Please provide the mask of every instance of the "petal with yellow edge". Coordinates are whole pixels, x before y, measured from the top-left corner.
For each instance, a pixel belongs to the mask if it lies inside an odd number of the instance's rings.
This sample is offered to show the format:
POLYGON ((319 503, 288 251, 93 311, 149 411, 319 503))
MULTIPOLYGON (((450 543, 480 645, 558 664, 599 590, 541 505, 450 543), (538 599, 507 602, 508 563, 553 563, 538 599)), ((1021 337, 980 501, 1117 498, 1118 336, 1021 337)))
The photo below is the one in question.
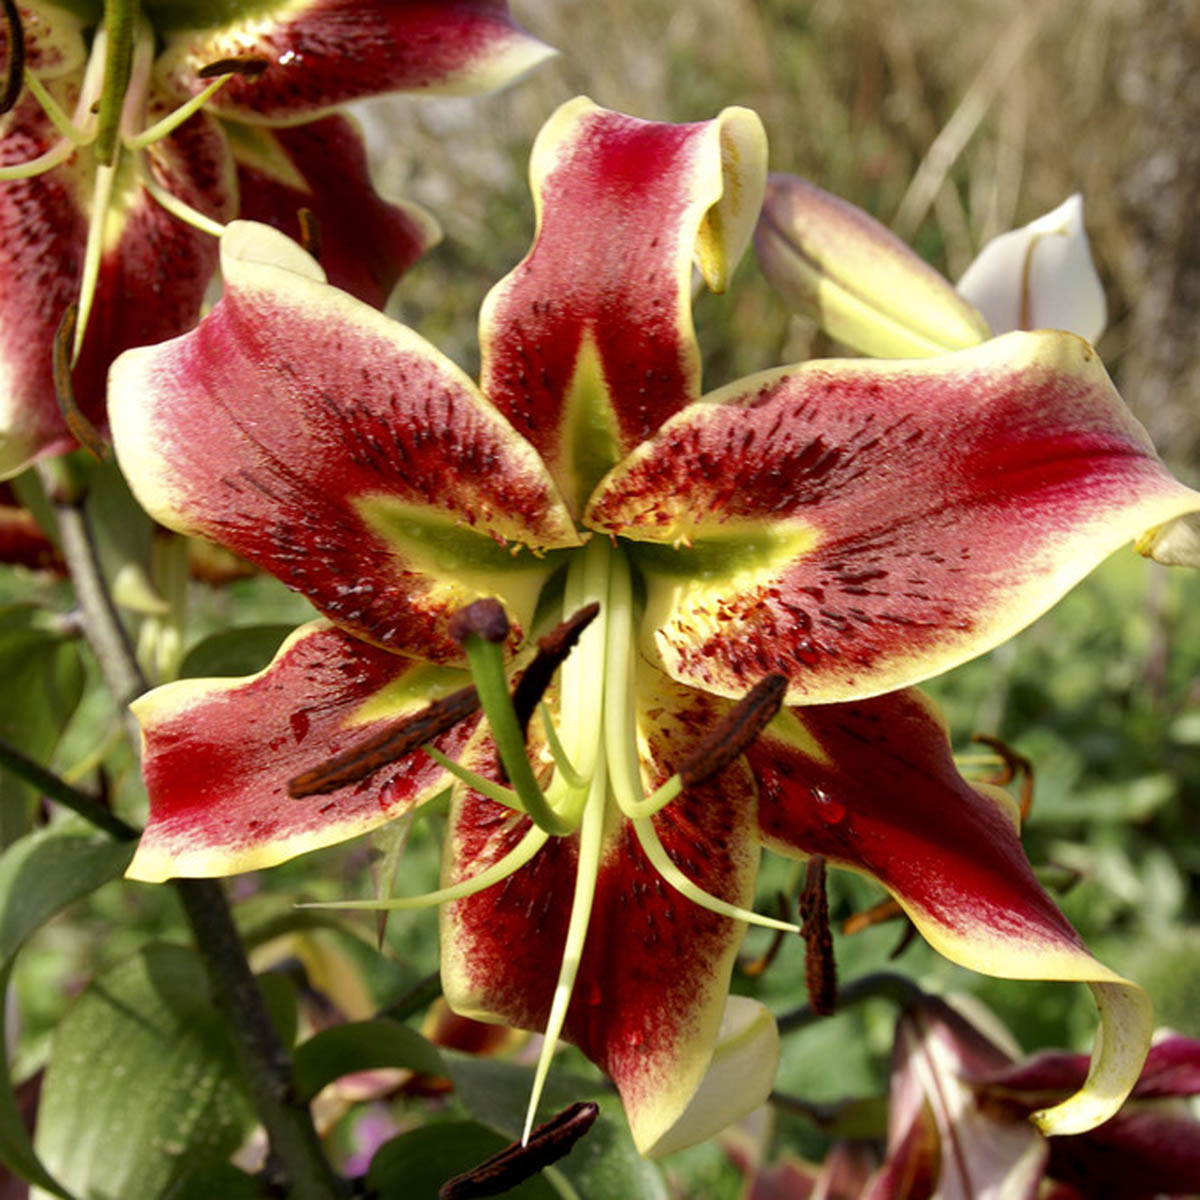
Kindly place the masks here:
POLYGON ((873 878, 891 892, 928 942, 947 958, 973 970, 1002 978, 1080 981, 1091 986, 1101 1021, 1088 1079, 1080 1093, 1033 1118, 1046 1133, 1062 1134, 1091 1128, 1116 1112, 1136 1081, 1149 1046, 1153 1014, 1145 993, 1095 960, 1037 880, 1022 849, 1013 802, 1001 790, 962 779, 954 765, 941 716, 928 698, 912 690, 861 701, 784 710, 746 754, 760 785, 759 819, 766 847, 793 856, 818 855, 873 878))
POLYGON ((450 614, 481 596, 497 596, 519 624, 530 619, 540 587, 555 564, 543 551, 578 543, 578 537, 537 454, 486 402, 466 375, 411 331, 324 282, 319 266, 295 244, 267 226, 235 221, 221 239, 225 296, 194 332, 171 342, 130 352, 114 366, 110 379, 110 414, 119 461, 139 501, 162 524, 223 543, 300 591, 339 626, 379 645, 431 661, 460 660, 460 650, 447 629, 450 614))
POLYGON ((209 6, 152 0, 151 20, 168 41, 159 63, 160 75, 182 94, 198 93, 205 84, 198 71, 212 62, 234 58, 263 59, 268 66, 260 76, 234 79, 209 102, 212 110, 244 121, 289 124, 312 119, 354 99, 400 91, 458 95, 477 93, 508 84, 555 53, 514 23, 505 0, 253 0, 224 7, 230 19, 216 26, 209 6))
MULTIPOLYGON (((446 905, 441 912, 442 980, 449 1004, 463 1014, 541 1031, 546 1026, 582 875, 595 886, 563 1034, 609 1074, 620 1092, 636 1144, 643 1153, 670 1150, 691 1127, 712 1129, 738 1118, 763 1100, 770 1076, 753 1067, 745 1075, 755 1086, 725 1097, 720 1113, 711 1095, 687 1116, 710 1067, 725 1013, 729 982, 743 923, 698 906, 671 885, 649 859, 633 825, 609 802, 595 856, 589 862, 585 834, 547 840, 528 863, 488 889, 446 905)), ((740 762, 678 797, 649 820, 673 866, 710 894, 740 907, 751 903, 759 855, 754 824, 754 786, 740 762)), ((723 710, 719 701, 661 679, 658 687, 639 687, 639 721, 652 760, 642 763, 648 789, 668 779, 691 747, 698 730, 708 730, 723 710)), ((472 792, 456 800, 444 852, 443 885, 460 883, 503 859, 519 845, 529 829, 527 820, 472 792)), ((762 1032, 752 1019, 743 1029, 761 1067, 762 1032)))
POLYGON ((529 255, 487 296, 480 318, 483 390, 538 449, 574 510, 579 512, 593 484, 619 459, 699 394, 700 358, 691 320, 691 271, 696 263, 711 290, 723 290, 748 241, 758 211, 765 175, 766 143, 759 118, 748 110, 731 107, 711 121, 679 126, 645 121, 604 110, 582 96, 560 107, 539 133, 530 162, 538 229, 529 255))
POLYGON ((339 115, 314 122, 275 130, 228 121, 223 125, 237 162, 241 218, 267 223, 298 240, 302 234, 298 211, 305 208, 315 216, 318 247, 314 250, 329 281, 376 308, 383 308, 398 278, 441 236, 437 222, 415 204, 390 202, 377 195, 369 176, 364 143, 354 123, 339 115))
POLYGON ((627 539, 648 586, 642 645, 676 678, 731 697, 743 694, 768 671, 789 676, 788 702, 826 702, 889 691, 937 674, 998 645, 1036 618, 1108 555, 1154 525, 1200 509, 1200 495, 1175 481, 1157 458, 1143 430, 1122 403, 1090 345, 1071 334, 1013 333, 970 350, 914 361, 827 360, 773 370, 723 389, 679 414, 618 466, 598 487, 583 518, 586 526, 627 539))
MULTIPOLYGON (((154 883, 170 877, 226 875, 271 866, 295 856, 364 833, 414 808, 448 786, 448 776, 421 752, 327 794, 292 798, 287 782, 427 704, 432 695, 453 692, 466 681, 458 672, 429 667, 369 646, 320 621, 297 629, 265 670, 248 678, 182 680, 157 688, 134 703, 133 710, 143 730, 143 768, 151 802, 150 819, 127 875, 154 883)), ((446 754, 458 753, 475 723, 472 717, 433 742, 446 754)))

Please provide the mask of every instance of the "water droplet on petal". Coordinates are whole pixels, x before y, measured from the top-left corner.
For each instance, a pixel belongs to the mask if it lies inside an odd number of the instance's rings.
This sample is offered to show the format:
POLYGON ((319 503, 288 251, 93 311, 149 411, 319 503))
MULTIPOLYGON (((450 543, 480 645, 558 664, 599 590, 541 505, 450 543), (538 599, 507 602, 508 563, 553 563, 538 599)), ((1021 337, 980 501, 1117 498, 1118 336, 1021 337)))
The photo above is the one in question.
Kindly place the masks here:
POLYGON ((820 807, 819 811, 822 818, 829 823, 835 824, 844 820, 846 816, 846 806, 832 797, 822 788, 816 785, 810 789, 814 799, 820 807))

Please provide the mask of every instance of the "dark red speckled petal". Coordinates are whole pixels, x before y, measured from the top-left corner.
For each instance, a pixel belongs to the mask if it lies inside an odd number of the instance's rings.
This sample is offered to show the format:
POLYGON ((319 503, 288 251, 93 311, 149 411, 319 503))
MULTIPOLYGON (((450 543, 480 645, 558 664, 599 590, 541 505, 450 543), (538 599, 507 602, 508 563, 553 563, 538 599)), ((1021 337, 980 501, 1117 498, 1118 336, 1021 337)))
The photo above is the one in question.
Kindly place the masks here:
POLYGON ((431 661, 461 661, 461 650, 447 630, 450 614, 481 596, 498 596, 518 624, 528 624, 543 580, 555 565, 542 550, 578 544, 578 537, 538 456, 485 401, 466 375, 411 331, 321 280, 317 264, 284 236, 263 225, 236 221, 222 239, 225 296, 196 330, 180 339, 123 356, 113 370, 109 403, 118 458, 142 505, 164 524, 221 542, 302 592, 340 626, 378 644, 431 661))
MULTIPOLYGON (((421 708, 434 695, 456 690, 466 680, 456 672, 431 668, 366 645, 320 622, 298 629, 264 671, 250 678, 185 680, 159 687, 133 706, 144 735, 143 767, 150 800, 150 819, 127 875, 154 883, 169 877, 226 875, 274 865, 296 855, 364 833, 408 811, 443 788, 449 777, 420 752, 330 794, 294 799, 287 793, 287 781, 410 711, 421 708)), ((446 754, 457 754, 478 719, 470 718, 434 742, 446 754)))
POLYGON ((206 84, 198 75, 200 68, 221 59, 247 57, 266 59, 268 68, 261 76, 232 79, 211 102, 212 110, 241 120, 287 125, 311 119, 351 100, 398 91, 471 94, 502 86, 544 61, 554 52, 515 25, 504 0, 311 0, 307 3, 277 1, 249 5, 243 17, 219 28, 173 32, 159 61, 160 76, 177 92, 194 95, 206 84))
POLYGON ((1038 616, 1106 556, 1152 526, 1200 507, 1200 496, 1176 482, 1157 459, 1144 431, 1125 408, 1090 346, 1071 334, 1045 332, 1009 334, 973 349, 917 361, 820 361, 766 373, 724 389, 685 411, 620 464, 597 490, 583 523, 635 541, 634 555, 649 584, 642 643, 676 678, 730 696, 741 695, 768 671, 790 676, 789 703, 828 702, 884 692, 937 674, 1001 643, 1038 616))

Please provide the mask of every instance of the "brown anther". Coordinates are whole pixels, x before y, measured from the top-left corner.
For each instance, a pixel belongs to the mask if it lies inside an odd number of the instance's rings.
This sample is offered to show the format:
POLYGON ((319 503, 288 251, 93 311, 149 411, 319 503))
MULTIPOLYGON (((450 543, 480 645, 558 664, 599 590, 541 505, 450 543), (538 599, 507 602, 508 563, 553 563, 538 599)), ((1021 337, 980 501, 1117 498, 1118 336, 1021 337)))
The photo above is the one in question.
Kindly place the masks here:
POLYGON ((1001 771, 996 775, 979 781, 1004 787, 1020 776, 1019 810, 1022 823, 1026 820, 1032 807, 1034 787, 1034 768, 1030 759, 1018 753, 1004 741, 992 735, 974 733, 971 740, 992 749, 1002 760, 1001 771))
POLYGON ((322 247, 321 225, 313 209, 301 206, 297 211, 301 245, 304 250, 315 259, 319 260, 322 247))
POLYGON ((253 56, 226 58, 214 61, 200 68, 197 73, 199 78, 208 80, 231 74, 235 74, 249 78, 257 78, 265 72, 270 64, 266 58, 253 56))
POLYGON ((906 919, 905 925, 900 938, 895 946, 889 954, 889 961, 894 961, 900 958, 903 954, 913 943, 917 934, 917 929, 910 919, 906 919))
POLYGON ((78 312, 76 304, 69 304, 65 310, 54 336, 52 360, 52 374, 58 405, 65 422, 73 435, 97 460, 103 460, 106 448, 104 440, 93 423, 79 408, 75 399, 71 376, 71 348, 78 312))
POLYGON ((24 32, 15 0, 0 0, 7 29, 8 53, 5 69, 3 87, 0 91, 0 115, 8 112, 14 107, 22 91, 25 62, 24 32))
MULTIPOLYGON (((738 958, 737 967, 741 974, 753 978, 763 975, 777 956, 783 944, 786 930, 777 929, 766 951, 756 959, 747 961, 738 958)), ((780 921, 792 921, 787 897, 780 891, 777 895, 777 910, 780 921)))
POLYGON ((565 1156, 589 1130, 599 1114, 599 1106, 593 1102, 577 1102, 532 1131, 527 1144, 515 1143, 471 1170, 447 1181, 439 1190, 439 1200, 465 1200, 500 1195, 565 1156))
POLYGON ((449 635, 462 646, 470 636, 477 636, 488 642, 502 643, 507 639, 510 626, 503 607, 495 598, 483 598, 455 612, 449 623, 449 635))
POLYGON ((415 714, 290 779, 287 785, 289 795, 297 799, 331 792, 367 777, 382 768, 405 757, 474 713, 480 705, 474 687, 469 686, 441 698, 415 714))
POLYGON ((763 678, 744 698, 731 708, 691 752, 678 771, 685 788, 701 783, 715 775, 739 756, 755 741, 782 706, 788 682, 787 677, 781 674, 772 674, 763 678))
POLYGON ((538 652, 523 672, 513 692, 513 707, 523 734, 527 732, 529 722, 557 670, 573 650, 583 632, 599 613, 600 605, 594 602, 585 606, 538 639, 538 652))
POLYGON ((801 934, 805 942, 805 982, 810 1006, 817 1015, 828 1016, 835 1011, 837 996, 837 979, 829 917, 826 887, 826 865, 823 856, 813 856, 808 863, 804 887, 799 900, 801 934))

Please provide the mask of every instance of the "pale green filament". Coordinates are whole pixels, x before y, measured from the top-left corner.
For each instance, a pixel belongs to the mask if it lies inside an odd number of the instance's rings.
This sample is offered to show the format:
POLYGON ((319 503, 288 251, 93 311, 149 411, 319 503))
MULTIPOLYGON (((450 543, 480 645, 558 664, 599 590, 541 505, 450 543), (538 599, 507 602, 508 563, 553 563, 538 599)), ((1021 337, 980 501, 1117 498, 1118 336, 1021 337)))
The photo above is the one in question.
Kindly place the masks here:
POLYGON ((588 780, 575 770, 563 747, 548 707, 543 700, 539 705, 539 712, 545 734, 556 769, 569 789, 581 789, 586 788, 588 780))
POLYGON ((144 168, 141 172, 141 181, 144 188, 161 207, 182 222, 214 237, 220 237, 226 226, 191 207, 155 182, 144 168))
POLYGON ((26 71, 25 82, 36 100, 52 123, 62 136, 75 146, 85 145, 93 135, 76 125, 41 82, 34 73, 26 71))
POLYGON ((570 916, 557 983, 544 1033, 544 1040, 537 1066, 522 1136, 522 1144, 527 1143, 553 1054, 564 1024, 581 960, 589 925, 602 850, 606 811, 606 773, 602 759, 592 779, 580 829, 575 885, 570 916))
POLYGON ((427 744, 421 747, 424 752, 444 769, 469 787, 497 803, 520 813, 526 812, 517 793, 493 780, 467 768, 442 753, 431 744, 427 744))
POLYGON ((168 136, 203 107, 206 102, 232 78, 234 74, 225 74, 217 78, 204 89, 151 126, 136 135, 124 135, 123 142, 126 148, 135 151, 144 149, 168 136))
POLYGON ((693 903, 717 914, 767 928, 799 934, 800 926, 765 916, 729 903, 706 892, 686 876, 674 863, 661 843, 650 819, 632 821, 636 835, 644 853, 664 881, 693 903))
POLYGON ((332 908, 365 911, 385 911, 427 908, 468 897, 484 890, 500 882, 526 865, 548 840, 548 834, 533 825, 515 848, 480 873, 456 884, 417 896, 370 900, 356 900, 304 903, 297 906, 304 908, 332 908))
POLYGON ((80 297, 72 351, 72 366, 76 362, 81 350, 95 295, 103 249, 104 230, 116 172, 116 165, 97 165, 93 193, 92 207, 80 286, 80 297))
POLYGON ((75 153, 76 146, 64 137, 38 157, 27 161, 0 168, 0 181, 16 180, 35 177, 63 163, 75 153))

